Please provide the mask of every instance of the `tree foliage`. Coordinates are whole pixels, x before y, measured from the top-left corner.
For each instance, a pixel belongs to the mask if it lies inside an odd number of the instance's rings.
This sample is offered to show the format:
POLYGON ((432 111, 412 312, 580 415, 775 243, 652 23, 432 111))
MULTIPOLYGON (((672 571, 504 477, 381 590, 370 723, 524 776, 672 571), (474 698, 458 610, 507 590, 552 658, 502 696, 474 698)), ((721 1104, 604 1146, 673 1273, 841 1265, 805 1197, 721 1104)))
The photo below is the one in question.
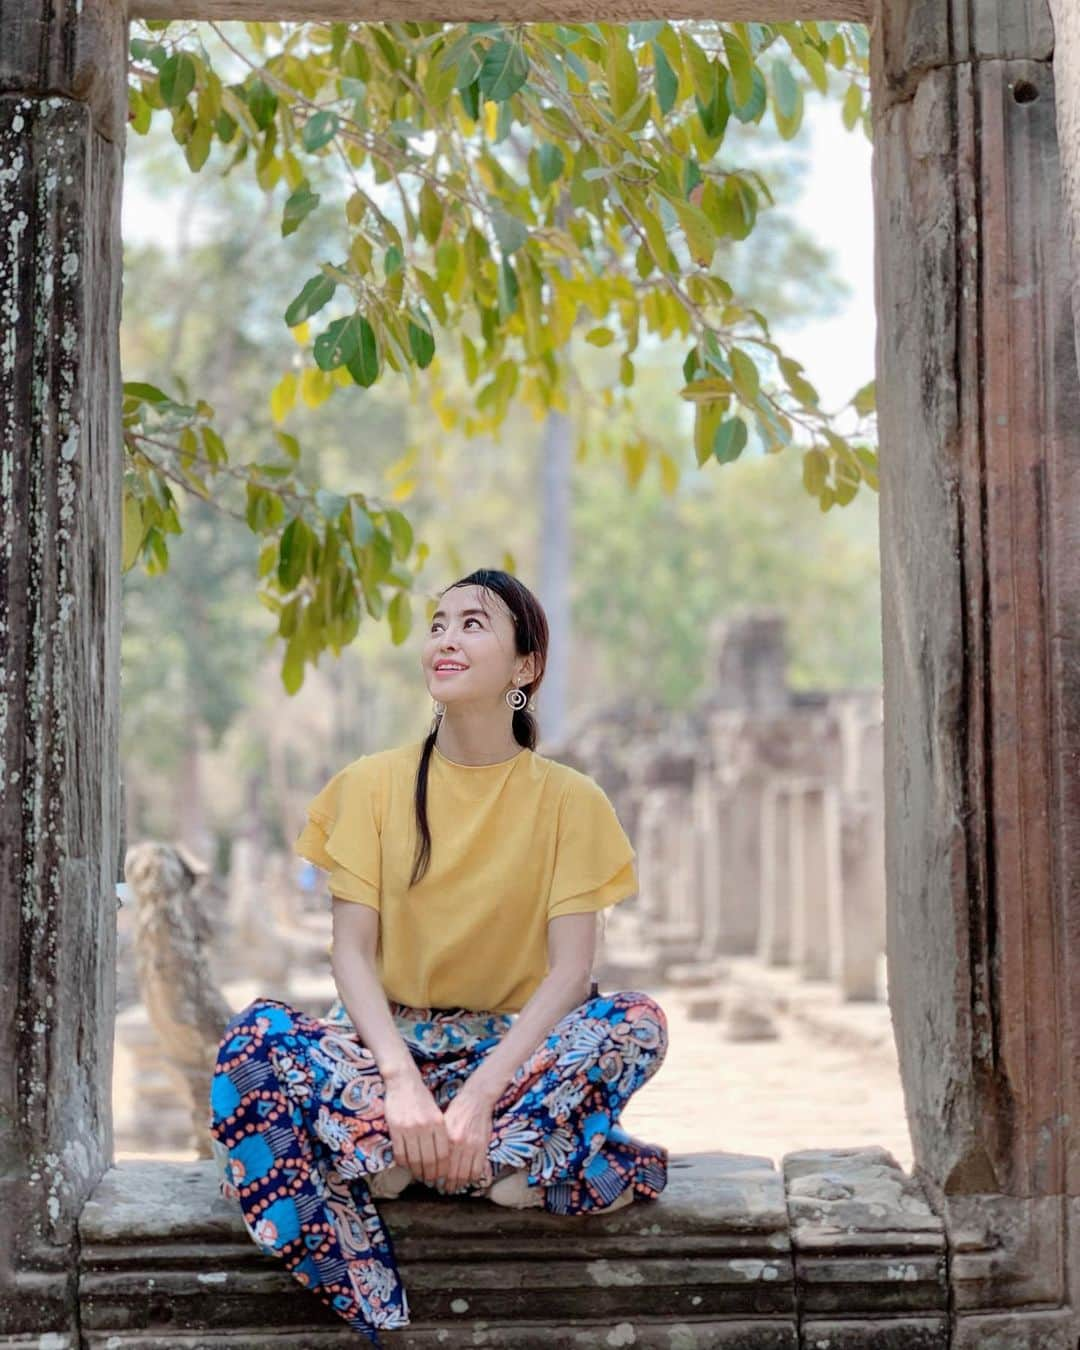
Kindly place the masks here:
MULTIPOLYGON (((206 402, 172 399, 154 385, 125 384, 125 566, 167 567, 167 535, 182 528, 173 484, 209 498, 226 474, 244 478, 247 526, 264 540, 259 563, 262 599, 278 616, 287 689, 299 688, 305 663, 352 640, 363 613, 388 620, 395 643, 410 632, 412 575, 425 554, 400 506, 362 494, 309 491, 295 476, 301 446, 282 428, 295 404, 361 393, 392 373, 429 398, 446 428, 496 434, 514 408, 567 410, 577 377, 566 355, 573 332, 617 355, 617 381, 601 395, 610 405, 630 399, 642 344, 676 341, 684 351, 682 397, 694 407, 693 447, 698 466, 735 461, 754 435, 768 453, 799 447, 804 486, 824 510, 849 502, 863 483, 876 490, 876 456, 870 445, 841 434, 801 366, 772 339, 767 315, 741 299, 724 275, 724 262, 773 202, 763 174, 725 155, 728 127, 772 118, 784 139, 799 131, 806 88, 825 94, 837 79, 847 83, 840 115, 869 134, 865 29, 836 23, 677 24, 655 21, 632 24, 246 24, 244 49, 215 25, 226 60, 210 57, 198 26, 148 22, 131 39, 130 124, 145 133, 156 111, 167 117, 192 172, 218 161, 225 173, 248 166, 265 193, 279 194, 282 241, 301 230, 323 197, 342 197, 341 233, 314 274, 300 279, 283 316, 305 355, 304 369, 284 371, 270 393, 278 452, 267 462, 232 465, 206 402), (452 397, 440 353, 463 363, 470 397, 452 397)), ((671 445, 640 436, 635 457, 658 456, 665 477, 679 477, 671 445)), ((873 414, 873 384, 856 391, 850 404, 862 420, 873 414)))

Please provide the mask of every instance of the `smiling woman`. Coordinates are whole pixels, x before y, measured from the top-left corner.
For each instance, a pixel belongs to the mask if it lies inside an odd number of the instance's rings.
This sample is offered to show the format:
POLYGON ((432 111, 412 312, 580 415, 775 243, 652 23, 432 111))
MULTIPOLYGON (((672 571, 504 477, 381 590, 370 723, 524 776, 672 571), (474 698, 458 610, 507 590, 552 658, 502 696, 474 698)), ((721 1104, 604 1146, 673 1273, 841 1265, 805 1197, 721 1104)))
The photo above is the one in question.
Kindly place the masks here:
POLYGON ((274 999, 257 999, 230 1020, 221 1039, 211 1097, 212 1127, 225 1194, 239 1201, 248 1230, 262 1249, 280 1257, 300 1282, 377 1344, 377 1329, 409 1326, 408 1302, 374 1198, 390 1199, 412 1181, 516 1207, 534 1206, 568 1216, 604 1212, 659 1195, 667 1183, 667 1149, 632 1138, 618 1123, 625 1102, 659 1069, 667 1050, 667 1018, 657 1001, 640 989, 601 995, 592 977, 598 913, 636 894, 635 852, 604 790, 586 774, 537 753, 531 697, 541 682, 547 645, 547 622, 533 593, 504 571, 479 571, 446 588, 420 653, 428 690, 439 693, 432 728, 423 740, 365 755, 339 769, 312 800, 294 850, 326 871, 334 905, 332 964, 339 998, 321 1019, 274 999))

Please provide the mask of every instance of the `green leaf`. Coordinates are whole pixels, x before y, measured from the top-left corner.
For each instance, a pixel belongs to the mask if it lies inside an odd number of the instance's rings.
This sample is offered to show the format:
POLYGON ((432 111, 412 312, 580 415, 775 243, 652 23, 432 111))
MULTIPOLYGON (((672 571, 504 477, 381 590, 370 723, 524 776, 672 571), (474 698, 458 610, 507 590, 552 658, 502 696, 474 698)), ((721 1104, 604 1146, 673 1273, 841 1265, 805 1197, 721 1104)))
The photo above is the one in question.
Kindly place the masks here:
POLYGON ((419 216, 421 230, 428 244, 434 247, 440 235, 444 217, 444 207, 441 199, 426 179, 421 188, 419 202, 419 216))
POLYGON ((241 88, 239 92, 245 100, 259 130, 266 130, 274 120, 278 104, 277 94, 260 78, 256 77, 247 88, 241 88))
POLYGON ((712 451, 719 463, 728 463, 738 458, 747 442, 747 425, 740 417, 733 417, 721 422, 716 432, 712 451))
POLYGON ((283 686, 288 694, 292 695, 297 693, 303 685, 304 673, 304 647, 302 639, 298 635, 288 639, 282 664, 281 675, 283 686))
POLYGON ((196 74, 196 67, 191 57, 184 53, 178 53, 167 58, 162 65, 159 74, 159 85, 162 97, 167 107, 178 108, 185 103, 195 84, 196 74))
POLYGON ((585 340, 592 345, 599 347, 605 347, 611 344, 615 336, 614 332, 609 328, 605 326, 595 327, 585 334, 585 340))
POLYGON ((170 402, 169 398, 161 389, 154 385, 146 382, 125 381, 122 386, 124 397, 132 397, 144 402, 170 402))
POLYGON ((403 591, 397 590, 391 599, 387 611, 387 616, 391 631, 392 642, 396 645, 400 645, 406 641, 411 628, 411 609, 408 595, 403 591))
POLYGON ((539 146, 538 155, 540 174, 545 186, 549 186, 559 178, 565 168, 565 158, 558 146, 545 142, 539 146))
POLYGON ((499 267, 497 275, 497 299, 500 322, 504 322, 518 309, 519 287, 517 277, 512 264, 508 258, 504 258, 499 267))
POLYGON ((479 78, 460 91, 460 96, 463 108, 470 119, 475 123, 479 118, 480 94, 480 87, 479 78))
MULTIPOLYGON (((298 462, 300 458, 300 447, 296 437, 279 429, 274 429, 274 435, 283 450, 294 462, 298 462)), ((211 430, 207 427, 204 431, 204 441, 207 441, 207 432, 211 430)))
POLYGON ((294 327, 305 321, 324 307, 332 297, 338 282, 321 272, 306 282, 301 291, 290 304, 285 313, 285 322, 287 326, 294 327))
POLYGON ((152 121, 152 114, 153 110, 148 102, 136 88, 129 86, 128 91, 129 117, 129 123, 131 127, 137 134, 144 135, 148 132, 152 121))
POLYGON ((676 101, 678 89, 678 77, 663 50, 657 43, 653 43, 652 48, 654 63, 654 74, 657 98, 661 113, 665 116, 670 112, 676 101))
MULTIPOLYGON (((739 121, 745 124, 759 120, 767 105, 768 91, 764 77, 759 69, 755 65, 751 72, 751 89, 749 97, 743 102, 729 96, 731 110, 739 121)), ((729 78, 728 85, 734 82, 729 78)))
POLYGON ((712 455, 716 432, 723 415, 723 406, 719 403, 698 403, 695 409, 694 443, 696 462, 700 468, 712 455))
POLYGON ((792 74, 789 65, 781 59, 776 59, 772 66, 773 85, 776 109, 784 118, 789 119, 795 115, 799 100, 799 86, 792 74))
POLYGON ((627 45, 625 33, 611 37, 607 44, 606 70, 609 98, 616 118, 622 118, 632 105, 637 95, 637 70, 635 60, 627 45))
POLYGON ((355 382, 363 387, 369 387, 377 380, 379 369, 378 348, 374 332, 368 320, 359 315, 359 341, 357 353, 345 364, 355 382))
POLYGON ((731 384, 727 379, 717 376, 712 376, 692 380, 680 390, 680 395, 683 399, 699 404, 728 398, 731 392, 731 384))
POLYGON ((525 83, 529 72, 528 60, 522 48, 516 43, 501 40, 493 43, 485 54, 478 78, 479 90, 483 98, 496 102, 502 102, 513 96, 525 83))
POLYGON ((681 226, 691 254, 696 262, 706 267, 710 264, 716 245, 716 241, 712 226, 703 211, 684 202, 674 201, 673 205, 681 226))
POLYGON ((204 165, 208 157, 212 139, 212 129, 208 120, 198 120, 185 147, 185 157, 192 172, 198 172, 204 165))
POLYGON ((801 374, 802 368, 801 363, 789 357, 779 357, 778 362, 782 374, 790 390, 805 406, 817 406, 819 396, 814 386, 801 374))
POLYGON ((435 341, 429 329, 418 324, 410 318, 408 325, 408 334, 410 350, 417 366, 422 369, 426 368, 433 358, 435 351, 435 341))
POLYGON ((851 400, 859 416, 867 416, 876 409, 876 390, 875 379, 865 384, 857 391, 851 400))
POLYGON ((493 204, 491 216, 492 225, 500 248, 504 255, 512 254, 523 246, 528 240, 528 230, 521 221, 502 208, 493 204))
POLYGON ((400 560, 406 560, 412 547, 414 535, 412 525, 404 514, 395 508, 388 508, 385 513, 389 527, 394 554, 400 560))
POLYGON ((282 532, 279 548, 279 558, 277 575, 279 586, 285 591, 292 591, 298 584, 305 571, 312 538, 311 531, 301 517, 294 517, 282 532))
POLYGON ((841 112, 843 124, 849 131, 853 129, 861 114, 862 108, 862 91, 860 86, 853 80, 846 91, 843 99, 841 112))
POLYGON ((446 58, 447 63, 454 65, 456 72, 454 88, 461 93, 477 82, 483 63, 484 52, 480 47, 470 43, 461 49, 459 54, 457 44, 451 49, 454 54, 452 58, 449 53, 446 58))
POLYGON ((315 494, 315 503, 322 515, 328 519, 337 519, 348 504, 348 498, 342 495, 327 489, 319 488, 315 494))
POLYGON ((122 570, 126 572, 135 564, 141 551, 143 540, 144 525, 141 503, 135 496, 126 493, 124 500, 122 523, 122 570))
POLYGON ((282 237, 286 237, 295 231, 310 212, 316 207, 320 200, 320 194, 311 191, 306 180, 287 198, 283 211, 281 230, 282 237))
POLYGON ((815 447, 805 451, 803 458, 803 482, 807 492, 816 497, 820 496, 822 490, 828 480, 829 470, 829 458, 823 450, 815 447))
POLYGON ((338 134, 340 123, 337 113, 326 108, 315 113, 305 122, 301 135, 301 139, 304 149, 310 152, 318 151, 338 134))
POLYGON ((361 504, 354 500, 351 503, 351 517, 354 542, 360 547, 366 547, 374 536, 375 528, 370 516, 361 504))
POLYGON ((715 76, 708 101, 704 101, 698 95, 695 100, 700 122, 707 136, 714 140, 721 139, 725 132, 731 109, 726 89, 726 80, 720 78, 721 67, 716 63, 711 63, 715 76))
POLYGON ((321 370, 329 372, 345 364, 357 352, 359 341, 358 313, 332 321, 324 331, 316 337, 313 346, 313 353, 316 364, 321 370))
POLYGON ((722 39, 734 90, 734 104, 739 105, 747 105, 753 94, 753 63, 749 54, 737 35, 730 27, 724 27, 722 34, 722 39))
POLYGON ((759 373, 752 358, 736 346, 731 346, 729 353, 735 386, 741 398, 748 404, 752 404, 756 399, 760 386, 759 373))

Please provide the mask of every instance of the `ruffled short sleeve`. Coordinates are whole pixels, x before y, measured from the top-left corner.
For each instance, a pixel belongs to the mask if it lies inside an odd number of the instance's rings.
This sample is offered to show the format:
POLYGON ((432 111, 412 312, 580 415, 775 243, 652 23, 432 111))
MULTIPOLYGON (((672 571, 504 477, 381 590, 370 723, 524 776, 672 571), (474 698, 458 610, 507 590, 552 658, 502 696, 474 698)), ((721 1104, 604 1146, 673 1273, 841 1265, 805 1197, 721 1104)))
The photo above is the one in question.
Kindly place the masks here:
POLYGON ((595 781, 582 773, 576 773, 561 802, 553 877, 548 903, 548 919, 564 914, 599 910, 635 894, 638 888, 634 850, 607 795, 595 781))
POLYGON ((351 763, 334 775, 306 807, 307 822, 292 846, 294 853, 328 872, 328 890, 339 898, 366 904, 378 910, 380 906, 381 876, 381 830, 382 805, 378 779, 368 756, 351 763))

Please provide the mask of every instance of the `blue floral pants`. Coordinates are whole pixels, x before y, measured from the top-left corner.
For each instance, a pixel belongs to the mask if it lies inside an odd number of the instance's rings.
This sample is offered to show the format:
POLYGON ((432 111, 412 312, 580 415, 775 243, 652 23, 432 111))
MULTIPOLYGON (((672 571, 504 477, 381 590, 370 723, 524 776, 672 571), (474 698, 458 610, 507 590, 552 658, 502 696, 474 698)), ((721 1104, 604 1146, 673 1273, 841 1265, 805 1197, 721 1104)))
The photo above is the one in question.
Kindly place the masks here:
MULTIPOLYGON (((395 1162, 384 1114, 384 1082, 339 999, 324 1018, 313 1017, 280 1000, 260 997, 229 1019, 219 1046, 210 1097, 210 1131, 221 1172, 220 1193, 238 1201, 247 1230, 261 1250, 282 1260, 296 1280, 378 1347, 378 1330, 410 1326, 409 1307, 391 1242, 365 1179, 395 1162)), ((517 1071, 494 1106, 488 1156, 493 1171, 506 1165, 527 1168, 528 1185, 541 1187, 547 1212, 578 1216, 606 1206, 630 1186, 637 1199, 653 1199, 667 1186, 667 1149, 632 1138, 617 1122, 625 1102, 657 1071, 667 1051, 667 1021, 661 1006, 645 992, 620 991, 591 997, 565 1015, 517 1071)), ((436 1102, 444 1107, 512 1023, 516 1014, 414 1007, 390 1001, 391 1014, 436 1102)), ((484 1188, 478 1181, 462 1187, 463 1196, 484 1188)))

